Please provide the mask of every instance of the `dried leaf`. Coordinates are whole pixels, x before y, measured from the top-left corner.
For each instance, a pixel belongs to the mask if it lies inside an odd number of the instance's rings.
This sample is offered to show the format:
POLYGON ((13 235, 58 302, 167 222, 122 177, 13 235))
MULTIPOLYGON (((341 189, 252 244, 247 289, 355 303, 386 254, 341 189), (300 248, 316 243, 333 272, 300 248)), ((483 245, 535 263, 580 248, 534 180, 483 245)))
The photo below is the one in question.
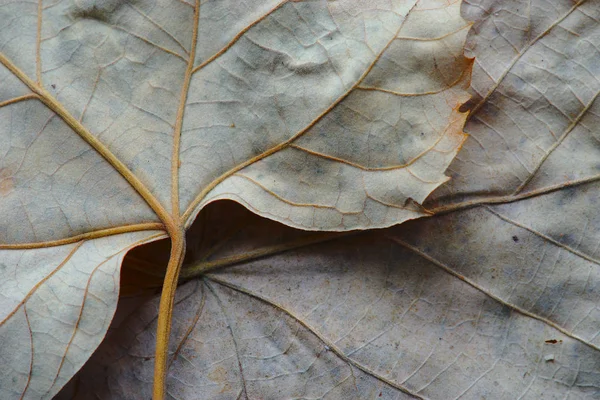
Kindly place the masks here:
MULTIPOLYGON (((0 2, 0 120, 7 122, 0 127, 0 247, 5 254, 8 292, 0 310, 3 315, 0 352, 3 398, 50 398, 83 363, 104 336, 119 291, 116 278, 123 255, 130 247, 169 235, 171 242, 158 324, 155 399, 163 399, 164 351, 169 336, 171 305, 186 247, 185 233, 203 207, 216 200, 231 199, 266 217, 305 229, 341 231, 384 227, 427 215, 421 204, 433 190, 449 179, 443 174, 466 138, 461 129, 467 115, 458 110, 468 97, 471 63, 462 53, 468 26, 459 14, 459 3, 431 0, 390 2, 386 0, 208 2, 177 0, 139 1, 81 1, 43 2, 0 2), (86 287, 102 287, 102 293, 90 300, 86 287), (97 319, 97 325, 87 333, 84 321, 97 319), (35 303, 43 292, 43 304, 35 303)), ((154 284, 150 279, 129 291, 154 284)))

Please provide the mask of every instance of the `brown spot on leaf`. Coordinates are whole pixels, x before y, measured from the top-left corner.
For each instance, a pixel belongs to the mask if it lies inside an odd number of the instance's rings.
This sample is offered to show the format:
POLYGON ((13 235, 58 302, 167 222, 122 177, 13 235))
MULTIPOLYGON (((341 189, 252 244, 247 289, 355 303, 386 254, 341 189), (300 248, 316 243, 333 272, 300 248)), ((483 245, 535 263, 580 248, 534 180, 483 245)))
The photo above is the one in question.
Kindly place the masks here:
POLYGON ((208 378, 213 381, 216 382, 222 382, 227 380, 227 376, 228 372, 224 367, 219 366, 213 370, 208 374, 208 378))
POLYGON ((7 196, 13 190, 14 186, 14 182, 12 178, 6 178, 1 181, 0 182, 0 196, 7 196))

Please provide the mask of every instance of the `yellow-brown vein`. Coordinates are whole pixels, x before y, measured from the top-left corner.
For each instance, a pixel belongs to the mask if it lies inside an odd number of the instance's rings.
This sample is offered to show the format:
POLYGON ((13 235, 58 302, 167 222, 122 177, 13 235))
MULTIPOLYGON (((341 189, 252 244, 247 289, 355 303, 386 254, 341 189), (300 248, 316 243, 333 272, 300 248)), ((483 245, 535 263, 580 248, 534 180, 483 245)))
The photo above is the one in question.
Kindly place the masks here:
MULTIPOLYGON (((171 360, 169 364, 169 369, 172 364, 178 356, 182 348, 189 338, 190 335, 195 328, 204 310, 206 299, 206 295, 205 290, 206 289, 202 288, 202 295, 201 299, 200 304, 196 313, 189 326, 173 354, 171 360)), ((199 287, 200 285, 197 283, 199 287)))
POLYGON ((40 99, 38 95, 34 93, 30 93, 25 95, 20 96, 0 102, 0 108, 6 106, 24 101, 31 100, 36 99, 34 100, 38 100, 40 99))
POLYGON ((369 172, 384 171, 388 171, 406 168, 410 166, 435 148, 435 147, 442 139, 448 135, 447 131, 437 137, 434 143, 417 155, 415 156, 409 161, 403 164, 399 164, 383 167, 367 167, 357 163, 341 158, 334 156, 309 149, 292 143, 288 147, 322 158, 348 165, 361 170, 369 172))
POLYGON ((27 243, 9 244, 0 244, 0 250, 34 249, 51 247, 65 245, 87 240, 95 239, 124 233, 144 231, 165 230, 164 224, 151 222, 153 223, 145 223, 135 224, 103 229, 88 232, 66 238, 48 241, 27 243))
POLYGON ((176 37, 155 21, 148 15, 132 3, 128 3, 127 5, 152 24, 168 36, 188 55, 191 54, 180 41, 176 37))
POLYGON ((118 254, 118 253, 112 255, 102 262, 97 265, 92 271, 89 276, 87 280, 86 286, 83 294, 78 316, 70 338, 65 348, 58 367, 54 378, 52 383, 44 395, 44 397, 47 396, 50 391, 54 387, 66 360, 67 354, 77 333, 81 321, 83 316, 84 309, 88 294, 90 284, 96 271, 105 264, 118 254))
POLYGON ((199 24, 200 2, 197 0, 194 12, 194 22, 192 32, 191 48, 180 95, 180 99, 176 119, 174 130, 171 166, 171 190, 172 212, 175 217, 179 219, 179 173, 180 151, 181 135, 186 104, 192 73, 196 51, 199 24))
POLYGON ((146 43, 151 46, 156 48, 166 53, 174 56, 178 58, 187 63, 189 60, 180 54, 158 44, 153 42, 148 39, 134 33, 124 28, 117 25, 112 25, 113 28, 121 31, 146 43))
POLYGON ((445 34, 437 37, 417 37, 399 36, 394 39, 396 40, 417 41, 421 41, 425 42, 430 41, 439 41, 454 35, 466 29, 469 30, 474 23, 471 22, 462 27, 459 28, 454 31, 445 34))
POLYGON ((374 91, 388 94, 400 97, 416 97, 432 95, 438 94, 453 88, 461 84, 464 79, 467 78, 467 74, 471 75, 470 74, 472 68, 469 66, 468 68, 464 68, 462 72, 459 77, 452 82, 446 87, 431 91, 418 93, 407 93, 399 92, 378 87, 370 86, 363 86, 361 85, 356 87, 357 90, 374 91))
MULTIPOLYGON (((327 205, 323 205, 315 203, 302 203, 294 202, 283 197, 274 192, 250 177, 243 175, 239 174, 235 174, 231 176, 233 176, 245 179, 257 186, 266 192, 270 195, 283 202, 289 205, 297 207, 311 207, 325 209, 332 209, 342 214, 353 215, 360 214, 364 212, 363 210, 357 211, 343 211, 335 206, 327 205)), ((409 208, 405 207, 386 203, 378 199, 373 198, 365 189, 366 197, 371 199, 382 204, 390 207, 399 209, 413 211, 409 208)))

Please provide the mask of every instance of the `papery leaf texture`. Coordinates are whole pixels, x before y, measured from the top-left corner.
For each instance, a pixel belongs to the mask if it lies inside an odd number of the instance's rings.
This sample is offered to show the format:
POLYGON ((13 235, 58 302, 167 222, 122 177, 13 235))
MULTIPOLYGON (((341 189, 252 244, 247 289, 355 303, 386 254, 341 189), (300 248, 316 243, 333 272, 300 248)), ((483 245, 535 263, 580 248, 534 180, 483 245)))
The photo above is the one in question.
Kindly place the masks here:
MULTIPOLYGON (((2 274, 0 297, 0 395, 2 399, 48 399, 54 397, 88 359, 103 340, 115 312, 120 289, 126 294, 162 285, 150 272, 164 279, 154 338, 156 356, 146 365, 155 368, 154 378, 146 376, 143 390, 130 391, 133 397, 162 399, 169 396, 167 351, 173 310, 178 314, 181 296, 200 294, 220 325, 225 304, 220 298, 234 292, 213 285, 210 290, 189 282, 176 297, 177 281, 194 281, 200 273, 194 267, 205 250, 192 233, 193 222, 209 204, 230 199, 263 217, 303 230, 344 232, 388 227, 432 214, 423 205, 430 193, 450 179, 445 172, 467 139, 463 129, 468 113, 460 109, 467 100, 473 62, 463 51, 470 25, 460 15, 460 1, 422 0, 191 1, 183 0, 0 0, 0 263, 2 274), (138 280, 121 282, 121 262, 132 248, 151 245, 160 255, 149 261, 131 261, 138 271, 138 280)), ((292 244, 272 238, 254 249, 251 242, 234 250, 248 250, 254 257, 332 238, 331 234, 298 233, 292 244)), ((227 239, 218 235, 220 221, 208 218, 212 225, 203 229, 226 245, 227 239)), ((359 377, 378 387, 382 383, 365 368, 359 377)), ((299 327, 313 347, 321 340, 310 333, 312 327, 299 327)), ((173 335, 178 335, 180 316, 174 316, 173 335)), ((248 299, 246 304, 269 310, 263 303, 248 299)), ((339 352, 331 354, 331 362, 339 363, 339 352)))
MULTIPOLYGON (((175 399, 508 399, 596 399, 600 397, 600 190, 600 126, 597 97, 600 92, 600 1, 470 0, 462 4, 462 16, 474 23, 466 42, 467 55, 474 57, 471 109, 465 129, 469 137, 448 170, 453 179, 436 190, 423 206, 434 215, 387 229, 361 233, 315 236, 265 221, 232 226, 233 234, 224 234, 212 251, 199 251, 187 264, 175 307, 169 365, 168 392, 175 399)), ((152 334, 157 314, 157 298, 137 297, 122 300, 121 315, 98 351, 63 393, 78 399, 145 398, 152 365, 152 334)))

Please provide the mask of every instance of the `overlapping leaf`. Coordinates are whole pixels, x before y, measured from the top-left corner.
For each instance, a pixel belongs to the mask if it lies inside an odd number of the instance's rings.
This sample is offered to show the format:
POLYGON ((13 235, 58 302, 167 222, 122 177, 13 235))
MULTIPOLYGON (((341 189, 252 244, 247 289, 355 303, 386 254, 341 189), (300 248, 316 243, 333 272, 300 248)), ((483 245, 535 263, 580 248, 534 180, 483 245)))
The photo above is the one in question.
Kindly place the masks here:
POLYGON ((476 56, 473 74, 474 110, 465 129, 472 138, 466 142, 460 156, 450 169, 454 178, 438 196, 455 193, 464 198, 474 200, 491 192, 498 195, 522 194, 557 185, 570 184, 598 177, 599 154, 597 123, 598 93, 600 93, 600 74, 598 62, 598 3, 594 1, 567 2, 557 1, 507 2, 484 1, 466 3, 464 9, 467 18, 478 21, 467 45, 471 55, 476 56))
MULTIPOLYGON (((405 224, 381 232, 340 237, 311 238, 311 234, 255 220, 231 236, 208 260, 191 263, 189 268, 203 268, 209 274, 183 285, 177 301, 171 347, 169 393, 174 398, 192 399, 203 398, 374 398, 396 399, 413 398, 527 398, 594 398, 600 390, 597 308, 599 298, 597 264, 582 253, 577 255, 529 230, 500 219, 483 207, 405 224), (252 260, 263 249, 269 257, 252 260), (229 268, 209 272, 217 266, 229 268)), ((149 397, 153 358, 153 333, 156 326, 157 299, 122 310, 126 318, 116 326, 62 398, 135 399, 149 397)))

